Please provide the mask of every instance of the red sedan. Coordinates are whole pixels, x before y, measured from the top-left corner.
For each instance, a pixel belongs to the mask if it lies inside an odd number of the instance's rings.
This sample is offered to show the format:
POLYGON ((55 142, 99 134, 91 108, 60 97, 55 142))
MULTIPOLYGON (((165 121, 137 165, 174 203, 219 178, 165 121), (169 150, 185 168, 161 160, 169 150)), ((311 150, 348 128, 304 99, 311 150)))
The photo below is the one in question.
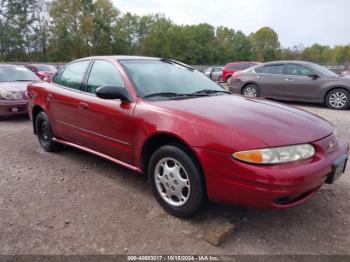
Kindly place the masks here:
POLYGON ((46 64, 29 64, 25 66, 36 74, 41 80, 46 81, 50 81, 51 78, 54 73, 56 73, 57 69, 54 66, 46 64))
POLYGON ((227 84, 233 74, 240 71, 245 70, 249 68, 257 65, 261 63, 255 62, 251 62, 241 61, 243 62, 238 62, 230 63, 225 66, 222 71, 221 80, 221 82, 226 82, 227 84))
POLYGON ((74 61, 58 71, 51 83, 30 84, 28 88, 29 110, 35 132, 43 148, 49 152, 58 150, 61 145, 68 145, 97 155, 140 173, 147 175, 156 198, 166 211, 178 217, 189 217, 199 210, 207 198, 216 201, 258 208, 284 208, 303 203, 317 192, 324 183, 332 183, 343 174, 348 159, 348 145, 335 137, 332 124, 312 114, 274 102, 231 95, 215 83, 189 66, 174 60, 142 57, 111 56, 86 58, 74 61))

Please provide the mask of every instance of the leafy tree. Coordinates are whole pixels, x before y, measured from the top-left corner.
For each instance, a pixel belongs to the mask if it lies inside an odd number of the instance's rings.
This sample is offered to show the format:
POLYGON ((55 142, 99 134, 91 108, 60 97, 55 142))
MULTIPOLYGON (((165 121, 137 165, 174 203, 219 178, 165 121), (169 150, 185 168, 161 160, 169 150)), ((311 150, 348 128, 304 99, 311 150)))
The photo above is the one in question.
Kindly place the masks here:
POLYGON ((280 44, 278 40, 278 36, 276 32, 272 29, 268 27, 263 27, 256 32, 252 34, 250 38, 251 38, 252 43, 254 52, 255 52, 257 60, 260 61, 269 61, 273 60, 277 58, 280 47, 280 44))

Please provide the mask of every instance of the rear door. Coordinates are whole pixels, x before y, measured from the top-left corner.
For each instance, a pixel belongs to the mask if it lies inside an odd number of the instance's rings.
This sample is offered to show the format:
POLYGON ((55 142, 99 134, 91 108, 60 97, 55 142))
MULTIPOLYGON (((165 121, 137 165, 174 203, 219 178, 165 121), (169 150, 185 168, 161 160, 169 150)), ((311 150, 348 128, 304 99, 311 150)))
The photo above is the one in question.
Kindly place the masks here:
POLYGON ((47 92, 47 102, 49 110, 49 114, 56 136, 66 140, 74 142, 77 136, 76 117, 78 106, 80 101, 79 97, 82 92, 81 90, 82 86, 82 81, 90 63, 90 60, 82 60, 84 61, 79 61, 69 64, 60 70, 54 77, 52 81, 52 87, 47 92))
POLYGON ((280 64, 270 64, 266 65, 259 69, 255 77, 256 83, 257 83, 259 87, 263 97, 275 98, 279 98, 282 94, 281 86, 284 82, 284 64, 282 63, 280 64))
POLYGON ((133 140, 135 132, 133 114, 135 106, 135 102, 123 102, 119 100, 106 100, 98 98, 95 94, 97 88, 104 85, 111 85, 121 87, 126 87, 120 72, 115 63, 105 60, 95 60, 92 65, 84 86, 84 93, 79 96, 79 103, 77 116, 77 120, 79 131, 79 144, 85 147, 127 163, 132 164, 133 140))

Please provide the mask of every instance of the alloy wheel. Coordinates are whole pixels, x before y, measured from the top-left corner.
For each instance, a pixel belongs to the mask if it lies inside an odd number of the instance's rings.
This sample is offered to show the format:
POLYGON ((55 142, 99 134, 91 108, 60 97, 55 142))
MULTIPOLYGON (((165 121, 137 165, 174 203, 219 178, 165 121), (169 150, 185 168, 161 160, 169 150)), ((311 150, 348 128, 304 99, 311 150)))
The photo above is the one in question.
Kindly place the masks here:
POLYGON ((181 163, 170 157, 161 159, 156 166, 154 175, 156 184, 156 188, 162 199, 171 206, 178 207, 182 206, 186 204, 190 196, 190 181, 187 172, 181 163))
POLYGON ((329 99, 329 103, 332 107, 337 108, 343 108, 346 104, 348 99, 345 93, 341 92, 342 91, 337 91, 330 95, 329 99))
POLYGON ((257 91, 255 87, 251 87, 249 86, 245 88, 243 94, 244 96, 248 97, 252 97, 256 98, 258 96, 257 91))

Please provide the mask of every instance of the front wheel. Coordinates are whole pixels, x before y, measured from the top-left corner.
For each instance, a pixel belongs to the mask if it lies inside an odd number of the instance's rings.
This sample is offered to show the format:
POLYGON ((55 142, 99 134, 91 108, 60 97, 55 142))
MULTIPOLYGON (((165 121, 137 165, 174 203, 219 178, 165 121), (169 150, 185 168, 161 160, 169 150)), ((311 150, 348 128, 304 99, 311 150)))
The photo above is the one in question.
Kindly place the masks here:
POLYGON ((242 95, 247 97, 251 97, 255 98, 260 97, 260 94, 258 86, 257 86, 253 84, 248 84, 250 85, 245 86, 242 91, 242 95))
POLYGON ((184 218, 194 215, 200 208, 205 200, 205 189, 203 179, 201 172, 193 158, 186 150, 179 146, 167 145, 158 149, 152 156, 148 168, 148 172, 152 189, 157 200, 164 209, 169 213, 177 217, 184 218))
POLYGON ((60 144, 55 143, 53 140, 53 134, 50 122, 46 113, 42 111, 37 116, 35 120, 36 130, 37 135, 40 145, 43 147, 45 151, 50 152, 54 152, 60 149, 60 144))
POLYGON ((350 93, 347 91, 343 89, 334 89, 327 94, 326 99, 326 105, 331 109, 343 110, 349 108, 350 104, 350 93))

